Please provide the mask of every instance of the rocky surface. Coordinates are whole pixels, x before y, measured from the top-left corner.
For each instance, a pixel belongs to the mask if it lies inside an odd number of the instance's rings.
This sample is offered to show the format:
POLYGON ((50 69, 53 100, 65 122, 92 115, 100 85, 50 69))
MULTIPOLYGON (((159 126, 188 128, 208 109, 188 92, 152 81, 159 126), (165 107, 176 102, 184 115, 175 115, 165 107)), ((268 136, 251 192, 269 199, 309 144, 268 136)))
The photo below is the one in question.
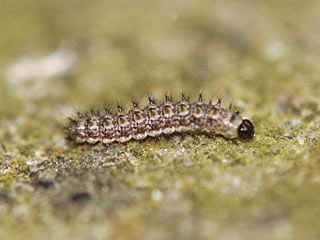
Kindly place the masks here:
POLYGON ((320 193, 320 30, 320 1, 235 1, 101 1, 52 1, 12 0, 1 3, 0 78, 0 239, 248 239, 319 239, 320 193), (219 89, 225 89, 227 95, 224 100, 225 107, 232 101, 242 115, 253 120, 256 128, 256 136, 252 142, 235 142, 219 137, 213 139, 206 136, 178 136, 105 146, 76 145, 69 141, 62 129, 76 109, 102 108, 105 102, 120 101, 129 109, 129 102, 132 97, 144 103, 149 91, 159 98, 166 89, 177 97, 183 87, 194 100, 201 89, 205 91, 207 100, 219 98, 219 89))

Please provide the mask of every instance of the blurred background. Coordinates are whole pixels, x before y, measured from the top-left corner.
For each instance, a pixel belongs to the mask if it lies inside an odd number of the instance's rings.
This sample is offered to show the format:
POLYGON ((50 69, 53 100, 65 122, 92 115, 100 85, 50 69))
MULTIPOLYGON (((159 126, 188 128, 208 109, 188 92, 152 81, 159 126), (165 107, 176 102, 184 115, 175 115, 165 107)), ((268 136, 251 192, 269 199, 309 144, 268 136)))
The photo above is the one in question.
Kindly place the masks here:
POLYGON ((166 88, 175 92, 180 91, 182 87, 194 91, 203 89, 215 97, 220 88, 224 88, 236 99, 252 100, 248 95, 264 94, 268 91, 287 91, 291 85, 273 87, 272 83, 295 81, 295 87, 308 84, 307 79, 300 79, 296 74, 314 70, 318 72, 320 31, 319 24, 319 1, 242 1, 107 1, 97 0, 93 1, 17 1, 13 0, 1 2, 1 36, 0 40, 1 56, 1 102, 23 99, 24 103, 43 101, 50 101, 61 104, 74 104, 81 105, 95 103, 99 100, 110 100, 131 96, 140 98, 150 91, 158 95, 166 88))
POLYGON ((170 90, 175 96, 183 89, 194 95, 200 90, 204 90, 209 98, 217 98, 219 89, 223 88, 233 100, 255 105, 271 103, 281 95, 299 92, 302 96, 319 93, 319 83, 313 79, 318 72, 320 31, 319 22, 319 1, 243 1, 135 1, 62 1, 19 1, 1 1, 0 71, 1 106, 0 111, 1 116, 17 116, 29 109, 28 113, 48 110, 55 115, 44 114, 52 119, 58 114, 69 115, 73 107, 83 107, 96 106, 103 102, 113 102, 117 100, 126 103, 130 97, 144 99, 149 91, 159 98, 164 90, 170 90))
MULTIPOLYGON (((309 239, 317 239, 316 214, 319 185, 319 161, 320 83, 320 0, 266 0, 262 1, 246 0, 160 0, 151 1, 145 0, 93 0, 41 0, 0 0, 0 166, 0 185, 11 197, 0 197, 2 215, 3 231, 19 238, 14 223, 19 219, 30 220, 30 212, 37 215, 35 206, 41 205, 45 214, 43 226, 51 226, 52 235, 61 239, 104 239, 110 229, 127 228, 132 230, 116 236, 152 239, 191 239, 217 237, 223 239, 268 239, 269 235, 276 239, 284 239, 288 236, 304 236, 308 233, 309 239), (159 98, 163 98, 163 92, 168 91, 177 97, 182 90, 191 93, 191 99, 195 99, 200 90, 204 90, 206 100, 219 98, 219 89, 225 89, 227 95, 224 104, 228 105, 232 101, 236 108, 241 110, 243 116, 254 120, 257 132, 256 140, 250 145, 235 145, 222 139, 210 143, 202 155, 174 155, 175 161, 198 163, 196 172, 191 173, 192 181, 185 176, 184 165, 174 164, 161 165, 155 160, 153 144, 142 147, 136 144, 129 150, 145 168, 137 168, 122 162, 128 155, 118 155, 118 147, 106 157, 85 146, 77 147, 68 142, 61 128, 66 124, 66 117, 73 116, 75 109, 102 108, 104 103, 122 102, 129 110, 131 97, 144 102, 149 91, 159 98), (119 175, 112 172, 111 191, 119 191, 134 202, 110 201, 101 196, 102 187, 98 183, 92 194, 99 204, 92 209, 85 209, 85 219, 97 218, 95 233, 76 235, 83 225, 76 220, 69 233, 59 220, 61 216, 77 214, 78 209, 73 213, 61 207, 65 202, 58 197, 74 188, 72 181, 53 194, 40 194, 32 183, 46 176, 56 185, 82 169, 94 172, 100 165, 92 160, 115 165, 119 175), (104 202, 114 215, 98 216, 104 202), (151 167, 165 169, 158 177, 148 175, 151 167), (166 191, 176 190, 182 198, 166 198, 166 191), (140 203, 133 201, 130 194, 133 189, 140 203), (233 187, 226 196, 222 194, 229 185, 233 187), (128 219, 138 223, 137 229, 132 227, 128 219), (16 194, 17 183, 24 190, 16 194), (157 199, 168 199, 162 206, 157 199), (62 209, 61 215, 50 214, 62 209), (90 165, 82 166, 83 161, 90 165), (263 202, 261 197, 270 201, 263 202), (149 184, 142 184, 147 179, 149 184)), ((31 220, 31 225, 24 223, 21 235, 39 231, 32 225, 38 221, 31 220)), ((194 150, 194 142, 185 147, 194 150)), ((165 162, 169 158, 160 154, 165 162)))

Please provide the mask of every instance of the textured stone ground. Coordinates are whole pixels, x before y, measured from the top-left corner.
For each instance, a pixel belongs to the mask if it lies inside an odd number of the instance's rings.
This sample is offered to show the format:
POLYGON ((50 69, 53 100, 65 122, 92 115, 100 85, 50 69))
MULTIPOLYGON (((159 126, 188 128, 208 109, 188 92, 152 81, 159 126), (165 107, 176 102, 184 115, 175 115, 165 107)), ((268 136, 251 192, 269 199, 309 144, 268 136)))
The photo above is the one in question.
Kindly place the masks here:
POLYGON ((63 1, 10 0, 1 2, 0 71, 0 239, 236 239, 319 239, 320 195, 320 13, 320 1, 278 0, 253 1, 249 0, 207 1, 63 1), (101 108, 105 102, 119 101, 127 105, 132 96, 143 103, 149 91, 159 98, 166 89, 178 95, 182 88, 195 98, 200 89, 205 91, 207 100, 217 98, 222 87, 228 94, 224 101, 226 106, 232 101, 242 115, 253 120, 256 127, 256 136, 253 141, 235 143, 219 137, 213 139, 205 136, 161 138, 156 142, 151 139, 141 142, 131 142, 125 145, 114 144, 109 147, 84 145, 78 146, 67 140, 62 128, 76 109, 101 108))

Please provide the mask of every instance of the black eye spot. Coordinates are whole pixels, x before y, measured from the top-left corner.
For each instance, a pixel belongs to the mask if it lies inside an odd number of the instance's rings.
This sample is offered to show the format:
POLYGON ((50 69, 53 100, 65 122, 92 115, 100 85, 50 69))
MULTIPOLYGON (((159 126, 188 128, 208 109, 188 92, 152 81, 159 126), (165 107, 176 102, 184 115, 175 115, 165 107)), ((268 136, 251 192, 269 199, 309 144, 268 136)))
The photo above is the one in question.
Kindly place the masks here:
POLYGON ((244 119, 240 125, 238 129, 238 134, 239 138, 243 139, 244 140, 249 140, 253 138, 254 134, 254 127, 250 120, 244 119))

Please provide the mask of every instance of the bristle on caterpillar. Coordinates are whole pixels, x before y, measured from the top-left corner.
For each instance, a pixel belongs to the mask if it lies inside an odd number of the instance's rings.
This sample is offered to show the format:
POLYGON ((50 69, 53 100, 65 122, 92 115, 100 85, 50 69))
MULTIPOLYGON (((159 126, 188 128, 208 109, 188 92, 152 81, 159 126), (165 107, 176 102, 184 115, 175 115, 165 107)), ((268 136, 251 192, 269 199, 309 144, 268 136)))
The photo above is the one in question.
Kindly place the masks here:
POLYGON ((232 112, 232 104, 226 109, 221 106, 222 98, 221 96, 216 104, 208 103, 204 103, 203 93, 199 94, 197 102, 190 103, 190 97, 185 94, 181 94, 181 101, 174 103, 172 97, 165 92, 165 102, 158 104, 155 98, 148 94, 148 99, 149 105, 142 109, 136 101, 132 100, 133 109, 126 113, 122 105, 117 104, 118 113, 112 114, 112 109, 108 106, 105 107, 105 113, 101 115, 98 111, 90 110, 90 114, 82 114, 77 111, 78 119, 69 118, 71 125, 64 128, 70 132, 70 138, 77 143, 85 143, 94 144, 99 142, 105 144, 109 144, 113 142, 125 143, 131 140, 141 140, 150 137, 157 137, 161 135, 170 135, 176 133, 204 134, 209 135, 221 135, 228 139, 236 139, 251 140, 254 136, 254 127, 250 120, 241 118, 238 112, 232 112))

